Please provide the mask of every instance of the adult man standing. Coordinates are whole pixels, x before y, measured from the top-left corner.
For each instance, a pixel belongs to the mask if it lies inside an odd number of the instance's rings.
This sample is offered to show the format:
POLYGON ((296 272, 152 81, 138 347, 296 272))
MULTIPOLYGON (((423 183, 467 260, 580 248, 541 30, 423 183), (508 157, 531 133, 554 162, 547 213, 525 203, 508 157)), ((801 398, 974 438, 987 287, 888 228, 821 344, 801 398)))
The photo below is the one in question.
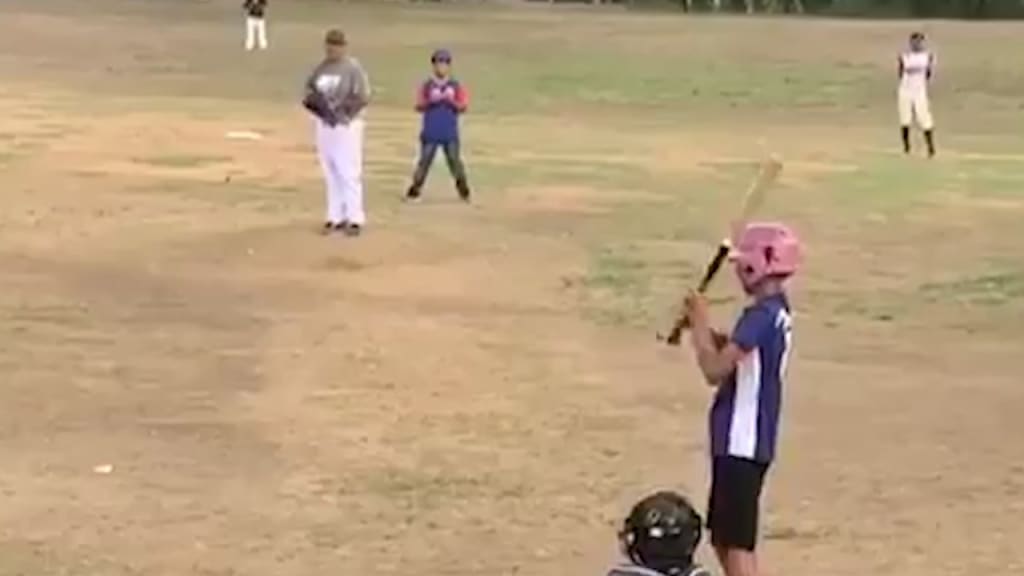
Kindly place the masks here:
POLYGON ((347 39, 341 30, 333 29, 327 32, 325 39, 326 58, 314 69, 306 83, 303 106, 314 115, 317 151, 326 182, 327 204, 324 234, 339 231, 351 236, 359 235, 366 221, 363 203, 363 183, 362 179, 364 122, 362 112, 369 102, 371 93, 368 77, 358 61, 347 54, 347 39))
POLYGON ((257 45, 260 50, 266 50, 268 46, 265 15, 266 15, 267 0, 244 0, 243 6, 243 10, 246 14, 246 36, 245 47, 247 51, 252 51, 257 45))

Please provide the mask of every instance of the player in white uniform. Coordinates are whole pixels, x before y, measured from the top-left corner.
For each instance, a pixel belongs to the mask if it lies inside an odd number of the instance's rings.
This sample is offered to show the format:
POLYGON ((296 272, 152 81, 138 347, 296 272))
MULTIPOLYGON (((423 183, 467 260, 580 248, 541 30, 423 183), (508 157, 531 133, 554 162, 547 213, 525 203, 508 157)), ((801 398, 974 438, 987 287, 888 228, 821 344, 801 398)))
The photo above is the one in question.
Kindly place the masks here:
POLYGON ((245 0, 242 6, 243 10, 246 14, 246 31, 245 50, 250 51, 257 47, 261 50, 266 50, 268 46, 267 36, 266 13, 268 0, 245 0))
POLYGON ((926 49, 924 33, 915 32, 910 36, 909 50, 899 55, 898 68, 899 83, 898 94, 898 109, 904 152, 909 154, 911 150, 910 137, 910 129, 915 120, 924 133, 929 156, 935 156, 934 123, 930 108, 928 93, 928 85, 934 69, 935 61, 934 55, 926 49))

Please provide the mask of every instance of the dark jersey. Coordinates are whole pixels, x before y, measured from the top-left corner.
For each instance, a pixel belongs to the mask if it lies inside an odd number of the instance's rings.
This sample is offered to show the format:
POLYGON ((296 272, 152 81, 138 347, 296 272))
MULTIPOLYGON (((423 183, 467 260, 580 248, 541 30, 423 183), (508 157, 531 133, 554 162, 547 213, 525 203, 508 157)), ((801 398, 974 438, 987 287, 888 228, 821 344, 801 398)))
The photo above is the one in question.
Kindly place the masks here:
POLYGON ((779 426, 783 381, 792 341, 792 322, 788 303, 784 295, 776 295, 757 301, 744 310, 733 332, 731 340, 747 353, 730 376, 718 389, 710 413, 710 433, 713 456, 728 456, 769 463, 774 459, 779 426))
POLYGON ((257 18, 263 18, 265 15, 267 4, 267 0, 244 0, 243 8, 250 17, 257 18))

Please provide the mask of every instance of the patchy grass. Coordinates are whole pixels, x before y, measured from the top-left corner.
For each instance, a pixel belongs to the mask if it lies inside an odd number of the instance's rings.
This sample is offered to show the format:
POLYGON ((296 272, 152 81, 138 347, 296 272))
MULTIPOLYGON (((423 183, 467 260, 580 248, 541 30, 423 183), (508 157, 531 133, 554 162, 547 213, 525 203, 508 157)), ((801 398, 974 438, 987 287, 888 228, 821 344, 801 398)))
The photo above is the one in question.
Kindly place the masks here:
POLYGON ((649 325, 650 317, 649 309, 650 285, 652 275, 648 264, 638 255, 632 252, 629 245, 612 248, 607 247, 598 251, 592 259, 590 268, 581 283, 586 292, 584 296, 585 305, 599 321, 620 325, 634 326, 649 325))
POLYGON ((941 282, 931 282, 923 284, 919 287, 919 293, 932 303, 952 300, 974 306, 1001 306, 1024 301, 1024 271, 1011 271, 985 274, 941 282))
POLYGON ((192 168, 201 168, 219 164, 228 163, 232 161, 232 157, 219 155, 198 155, 175 154, 171 155, 165 155, 133 158, 133 162, 138 164, 164 168, 177 168, 181 169, 192 168))

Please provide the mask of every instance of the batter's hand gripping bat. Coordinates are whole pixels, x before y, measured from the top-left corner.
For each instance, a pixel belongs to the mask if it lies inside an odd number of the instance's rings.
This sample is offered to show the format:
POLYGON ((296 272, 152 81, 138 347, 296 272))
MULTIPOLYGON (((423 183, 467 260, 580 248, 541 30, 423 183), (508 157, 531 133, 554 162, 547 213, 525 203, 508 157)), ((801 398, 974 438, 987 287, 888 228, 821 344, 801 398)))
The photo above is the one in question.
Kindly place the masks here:
MULTIPOLYGON (((779 158, 773 155, 763 162, 758 174, 746 192, 739 215, 731 224, 730 235, 726 237, 720 242, 697 287, 697 292, 703 294, 721 269, 727 259, 732 248, 732 238, 737 238, 750 218, 763 202, 767 191, 777 178, 782 168, 782 163, 779 158)), ((689 326, 689 317, 684 313, 678 316, 667 336, 658 333, 658 339, 674 346, 679 345, 683 333, 689 326)))

